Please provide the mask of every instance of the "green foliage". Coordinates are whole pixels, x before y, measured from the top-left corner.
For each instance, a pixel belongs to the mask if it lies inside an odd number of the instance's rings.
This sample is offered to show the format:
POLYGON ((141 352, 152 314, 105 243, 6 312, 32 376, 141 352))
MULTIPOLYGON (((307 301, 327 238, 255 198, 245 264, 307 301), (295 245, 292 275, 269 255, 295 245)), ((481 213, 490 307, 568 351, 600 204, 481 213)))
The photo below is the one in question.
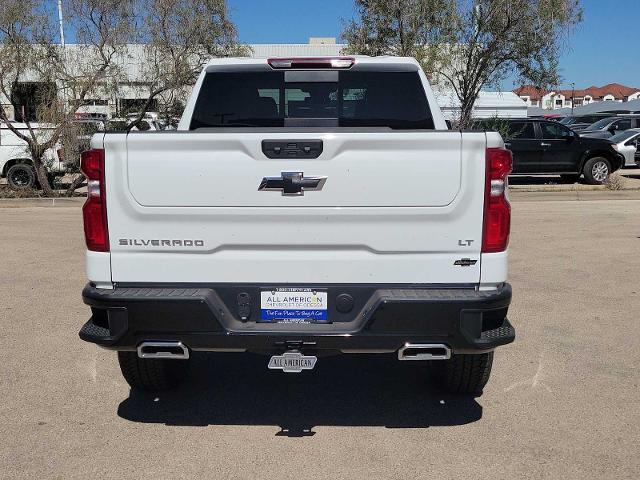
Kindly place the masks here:
MULTIPOLYGON (((57 193, 51 188, 44 162, 45 151, 65 146, 66 162, 76 165, 79 152, 86 147, 86 135, 79 135, 73 121, 78 108, 95 95, 114 94, 122 84, 142 89, 146 98, 140 115, 160 97, 166 106, 175 107, 184 102, 189 86, 194 84, 204 63, 214 56, 247 55, 247 49, 238 44, 235 26, 228 16, 225 0, 62 0, 66 28, 74 32, 77 42, 73 47, 60 45, 57 21, 52 9, 56 2, 48 0, 0 0, 0 97, 11 99, 17 85, 26 82, 53 86, 50 90, 42 90, 43 95, 28 95, 38 122, 54 125, 43 139, 37 128, 18 130, 12 121, 11 110, 0 103, 0 122, 26 143, 45 195, 52 196, 57 193), (133 62, 139 69, 126 68, 133 62), (131 48, 143 44, 142 48, 131 48), (142 58, 131 58, 135 54, 142 58)), ((66 193, 70 195, 84 178, 79 175, 66 193)), ((166 116, 171 119, 176 113, 175 108, 167 108, 166 116)))
POLYGON ((506 119, 493 116, 493 117, 474 122, 472 127, 475 129, 479 129, 487 131, 495 131, 499 133, 503 139, 509 138, 509 123, 506 119))
POLYGON ((502 80, 514 74, 535 85, 542 87, 559 84, 558 59, 570 29, 582 20, 582 9, 579 0, 398 0, 392 3, 385 0, 355 0, 358 16, 346 25, 343 36, 349 44, 348 52, 372 55, 406 55, 416 57, 427 73, 433 75, 438 82, 452 89, 461 103, 460 126, 465 128, 470 125, 473 105, 482 87, 499 85, 502 80))
POLYGON ((442 40, 449 35, 449 29, 456 16, 455 3, 448 0, 398 0, 391 2, 383 0, 356 0, 357 18, 347 24, 342 35, 348 45, 344 53, 361 54, 375 56, 385 55, 410 56, 418 60, 426 71, 431 71, 438 60, 439 46, 442 40))

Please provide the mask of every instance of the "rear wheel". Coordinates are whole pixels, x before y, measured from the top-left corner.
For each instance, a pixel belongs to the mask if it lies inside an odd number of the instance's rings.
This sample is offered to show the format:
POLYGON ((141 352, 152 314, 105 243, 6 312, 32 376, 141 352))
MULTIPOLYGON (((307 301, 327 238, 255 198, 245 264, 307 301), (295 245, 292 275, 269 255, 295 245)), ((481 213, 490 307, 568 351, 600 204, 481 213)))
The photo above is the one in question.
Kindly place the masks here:
POLYGON ((20 190, 34 188, 36 184, 37 180, 36 172, 32 165, 24 163, 18 163, 20 164, 15 164, 10 167, 7 172, 7 181, 10 187, 15 190, 20 190))
POLYGON ((118 360, 123 376, 132 389, 144 391, 158 391, 171 389, 179 385, 185 378, 188 374, 189 366, 189 359, 142 359, 138 357, 137 352, 126 352, 118 352, 118 360))
POLYGON ((599 185, 605 182, 611 173, 611 165, 609 161, 603 157, 593 157, 586 161, 584 167, 584 175, 587 182, 594 185, 599 185))
POLYGON ((493 352, 481 354, 453 354, 449 360, 432 361, 432 370, 434 379, 440 388, 447 392, 451 393, 481 395, 484 387, 489 379, 491 371, 493 358, 493 352))

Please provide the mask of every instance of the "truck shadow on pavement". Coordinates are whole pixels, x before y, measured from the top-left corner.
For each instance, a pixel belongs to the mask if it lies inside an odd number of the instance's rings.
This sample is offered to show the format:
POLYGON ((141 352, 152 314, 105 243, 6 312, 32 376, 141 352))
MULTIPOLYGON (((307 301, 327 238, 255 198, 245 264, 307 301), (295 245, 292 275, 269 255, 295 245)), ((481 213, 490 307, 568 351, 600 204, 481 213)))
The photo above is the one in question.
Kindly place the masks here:
POLYGON ((392 355, 347 355, 319 358, 315 370, 294 374, 267 370, 268 357, 243 354, 196 354, 192 358, 191 376, 178 390, 154 395, 130 391, 130 396, 119 404, 118 414, 121 418, 135 422, 188 426, 225 425, 272 425, 281 427, 278 436, 312 436, 314 426, 382 426, 390 428, 424 428, 432 426, 450 426, 468 424, 482 418, 482 408, 472 396, 454 396, 441 393, 428 384, 428 366, 422 362, 400 362, 392 355))

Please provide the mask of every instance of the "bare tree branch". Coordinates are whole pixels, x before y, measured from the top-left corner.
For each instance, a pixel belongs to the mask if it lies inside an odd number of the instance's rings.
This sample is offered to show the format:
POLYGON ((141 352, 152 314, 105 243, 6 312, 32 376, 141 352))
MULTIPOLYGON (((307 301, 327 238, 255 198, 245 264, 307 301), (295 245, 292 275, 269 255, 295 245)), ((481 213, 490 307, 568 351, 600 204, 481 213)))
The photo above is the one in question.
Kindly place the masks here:
POLYGON ((374 55, 387 54, 402 54, 414 56, 428 74, 434 73, 445 80, 445 84, 453 90, 461 104, 460 125, 463 129, 470 125, 473 105, 482 88, 488 85, 497 85, 508 76, 515 74, 531 81, 539 87, 558 83, 557 61, 565 38, 572 27, 582 20, 581 0, 397 0, 390 2, 383 0, 356 0, 357 17, 345 26, 343 36, 348 44, 346 52, 374 55))

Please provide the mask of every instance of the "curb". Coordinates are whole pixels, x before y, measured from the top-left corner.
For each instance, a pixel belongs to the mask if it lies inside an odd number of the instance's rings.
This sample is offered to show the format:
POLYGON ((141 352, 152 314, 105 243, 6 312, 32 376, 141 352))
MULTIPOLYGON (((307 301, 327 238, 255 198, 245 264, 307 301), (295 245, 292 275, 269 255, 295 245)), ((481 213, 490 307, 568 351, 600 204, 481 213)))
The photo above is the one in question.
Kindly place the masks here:
POLYGON ((582 188, 554 188, 554 186, 543 186, 539 187, 521 186, 514 186, 510 185, 509 190, 511 193, 516 192, 534 192, 557 193, 569 193, 573 192, 577 193, 582 192, 610 192, 633 191, 640 191, 640 187, 621 188, 620 190, 610 190, 605 187, 597 186, 591 186, 593 187, 586 186, 582 188))
POLYGON ((81 205, 85 202, 85 197, 72 197, 70 198, 0 198, 0 208, 12 208, 35 207, 69 207, 81 205))
POLYGON ((596 201, 619 200, 640 200, 640 189, 634 189, 632 190, 621 190, 617 191, 603 190, 575 190, 553 191, 519 191, 509 190, 509 200, 512 202, 518 202, 557 201, 596 201))

